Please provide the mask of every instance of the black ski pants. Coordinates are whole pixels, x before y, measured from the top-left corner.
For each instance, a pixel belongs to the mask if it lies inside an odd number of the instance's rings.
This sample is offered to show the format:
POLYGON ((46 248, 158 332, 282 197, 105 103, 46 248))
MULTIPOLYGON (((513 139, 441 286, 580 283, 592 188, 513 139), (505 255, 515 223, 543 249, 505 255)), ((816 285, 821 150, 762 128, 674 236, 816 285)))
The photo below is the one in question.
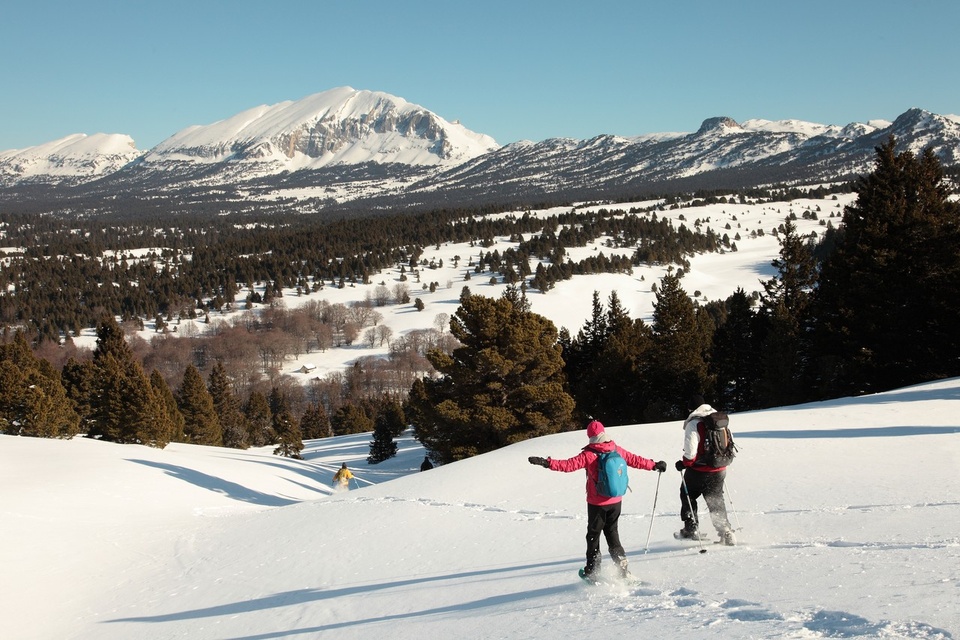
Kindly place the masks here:
POLYGON ((613 504, 601 506, 587 503, 587 532, 586 536, 587 546, 585 572, 591 573, 599 569, 601 563, 600 540, 601 532, 605 538, 611 558, 619 565, 626 555, 619 538, 618 523, 621 512, 621 501, 613 504))
POLYGON ((727 516, 724 500, 724 483, 726 471, 705 472, 689 468, 684 471, 684 480, 681 484, 680 490, 681 508, 680 515, 687 530, 696 530, 699 522, 697 512, 697 501, 699 497, 703 497, 709 511, 713 525, 720 534, 731 528, 727 516))

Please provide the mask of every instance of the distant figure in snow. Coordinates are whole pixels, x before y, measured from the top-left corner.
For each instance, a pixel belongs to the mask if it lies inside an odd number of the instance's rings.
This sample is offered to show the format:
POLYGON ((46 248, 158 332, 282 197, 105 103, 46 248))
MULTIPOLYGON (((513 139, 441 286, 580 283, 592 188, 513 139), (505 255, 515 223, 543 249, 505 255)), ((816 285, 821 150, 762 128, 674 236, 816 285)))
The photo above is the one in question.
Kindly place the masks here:
POLYGON ((432 469, 433 465, 428 456, 425 456, 423 461, 420 467, 420 471, 426 471, 432 469))
POLYGON ((341 467, 333 477, 333 484, 334 488, 343 491, 349 490, 349 481, 355 477, 348 468, 346 463, 342 463, 341 467))
POLYGON ((665 461, 656 462, 628 451, 617 445, 605 432, 604 424, 594 420, 587 425, 587 436, 590 442, 577 456, 563 460, 533 456, 527 459, 530 464, 542 466, 553 471, 570 472, 586 469, 587 535, 586 563, 581 572, 581 576, 594 581, 599 572, 602 556, 600 550, 600 534, 605 537, 610 555, 616 564, 623 578, 630 578, 626 554, 619 538, 618 523, 621 512, 622 497, 609 497, 601 494, 598 488, 599 467, 598 454, 616 450, 629 467, 645 470, 655 470, 662 473, 667 469, 665 461))

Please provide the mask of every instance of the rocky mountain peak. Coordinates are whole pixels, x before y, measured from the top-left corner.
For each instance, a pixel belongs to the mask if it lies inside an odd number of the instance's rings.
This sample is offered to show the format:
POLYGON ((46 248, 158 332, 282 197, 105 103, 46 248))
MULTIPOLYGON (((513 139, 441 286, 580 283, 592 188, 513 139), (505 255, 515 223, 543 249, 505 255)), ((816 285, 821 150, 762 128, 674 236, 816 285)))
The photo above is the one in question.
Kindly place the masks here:
POLYGON ((499 147, 493 139, 446 120, 424 108, 389 94, 341 87, 293 101, 255 108, 214 124, 188 128, 167 139, 149 152, 145 158, 146 164, 161 164, 171 159, 208 163, 215 162, 262 164, 264 173, 320 167, 334 164, 397 163, 412 165, 440 165, 463 162, 499 147))
POLYGON ((721 131, 731 129, 741 129, 740 125, 734 119, 727 117, 713 117, 704 120, 696 134, 702 134, 714 131, 721 131))

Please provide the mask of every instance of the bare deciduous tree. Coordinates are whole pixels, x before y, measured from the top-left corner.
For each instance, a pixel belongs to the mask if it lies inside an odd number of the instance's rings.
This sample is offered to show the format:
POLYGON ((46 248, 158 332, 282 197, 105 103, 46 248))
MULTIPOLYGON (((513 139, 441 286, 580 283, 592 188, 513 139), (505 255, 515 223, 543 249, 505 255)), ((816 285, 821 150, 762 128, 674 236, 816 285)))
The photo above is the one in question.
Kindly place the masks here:
POLYGON ((393 291, 394 293, 394 303, 399 305, 402 304, 408 304, 410 300, 409 291, 409 287, 404 283, 397 283, 394 287, 393 291))
MULTIPOLYGON (((376 306, 382 307, 389 303, 390 296, 388 288, 384 285, 376 285, 373 296, 376 306)), ((395 291, 396 293, 396 286, 395 291)))

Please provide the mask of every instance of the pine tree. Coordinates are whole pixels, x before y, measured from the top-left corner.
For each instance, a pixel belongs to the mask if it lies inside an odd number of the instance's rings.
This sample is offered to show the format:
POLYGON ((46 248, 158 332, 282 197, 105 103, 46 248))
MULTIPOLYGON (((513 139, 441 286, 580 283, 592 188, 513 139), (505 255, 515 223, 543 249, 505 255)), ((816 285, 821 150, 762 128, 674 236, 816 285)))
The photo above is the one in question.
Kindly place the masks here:
POLYGON ((188 443, 212 446, 223 446, 222 433, 212 397, 204 384, 199 372, 193 365, 189 365, 185 371, 183 380, 177 394, 178 407, 184 418, 184 432, 188 443))
POLYGON ((647 406, 646 418, 651 421, 680 419, 686 412, 686 400, 694 393, 709 394, 711 384, 705 357, 712 339, 713 327, 707 313, 699 313, 681 285, 677 274, 668 274, 662 280, 657 292, 654 306, 652 330, 653 334, 647 382, 650 401, 647 406))
POLYGON ((61 372, 61 380, 72 407, 80 418, 79 427, 80 433, 89 433, 92 427, 94 410, 92 406, 95 390, 96 368, 92 361, 88 360, 81 362, 72 357, 67 360, 61 372))
POLYGON ((169 441, 172 426, 160 398, 156 396, 143 370, 126 341, 122 330, 114 318, 106 317, 97 326, 97 344, 91 364, 68 363, 65 369, 68 390, 75 406, 81 407, 88 436, 114 442, 143 444, 163 448, 169 441))
POLYGON ((374 426, 373 421, 362 407, 351 403, 347 403, 339 408, 334 414, 331 420, 331 425, 334 435, 343 435, 363 433, 372 431, 374 426))
POLYGON ((18 331, 12 343, 0 346, 0 432, 16 435, 39 437, 69 438, 79 433, 79 418, 68 399, 59 375, 46 362, 35 357, 23 333, 18 331))
POLYGON ((96 347, 93 353, 94 364, 111 353, 118 362, 125 363, 134 359, 133 353, 126 341, 124 333, 114 317, 107 316, 100 321, 97 327, 97 336, 96 347))
POLYGON ((223 438, 223 446, 241 449, 247 448, 248 428, 243 414, 240 408, 240 402, 233 393, 230 380, 222 363, 218 361, 213 367, 208 380, 208 390, 211 396, 221 429, 223 438))
POLYGON ((388 401, 381 404, 374 420, 373 439, 370 443, 370 453, 367 459, 369 463, 374 464, 384 461, 396 455, 398 448, 395 438, 399 437, 407 427, 407 423, 402 406, 398 402, 388 401))
POLYGON ((451 322, 451 333, 462 345, 449 354, 434 349, 427 355, 440 377, 436 379, 419 380, 414 383, 408 401, 408 415, 415 426, 417 437, 436 459, 446 463, 489 451, 533 437, 573 429, 574 400, 566 393, 557 329, 549 320, 532 312, 518 310, 508 298, 492 299, 466 292, 460 298, 460 306, 451 322))
POLYGON ((300 424, 302 436, 307 439, 316 439, 329 437, 333 435, 328 414, 322 405, 314 403, 307 407, 301 419, 300 424))
POLYGON ((154 392, 153 388, 138 362, 132 362, 124 375, 123 382, 126 388, 127 406, 127 422, 124 432, 124 442, 142 444, 163 449, 169 441, 173 426, 162 398, 154 392))
POLYGON ((778 275, 763 283, 765 292, 761 304, 762 329, 759 367, 760 377, 756 385, 759 407, 781 406, 801 402, 806 395, 805 375, 810 347, 809 341, 810 307, 813 289, 817 280, 817 270, 811 246, 797 235, 795 224, 789 219, 784 222, 779 257, 772 262, 778 275))
POLYGON ((606 311, 599 300, 598 294, 594 291, 592 317, 585 324, 572 344, 564 352, 565 357, 569 354, 571 360, 565 364, 572 394, 576 400, 578 412, 585 416, 598 417, 611 424, 624 424, 642 421, 646 401, 642 381, 644 368, 651 342, 649 327, 641 320, 632 321, 621 303, 617 294, 614 290, 610 295, 606 311), (571 376, 576 376, 576 384, 571 376))
POLYGON ((125 382, 126 370, 124 364, 112 352, 105 352, 95 359, 95 385, 91 401, 92 415, 88 432, 89 436, 113 442, 123 442, 128 441, 126 398, 128 387, 125 382))
POLYGON ((752 311, 750 299, 742 288, 738 288, 725 302, 726 312, 725 317, 714 333, 709 364, 709 370, 715 381, 715 406, 735 411, 742 411, 758 407, 756 385, 759 368, 761 347, 757 315, 752 311))
POLYGON ((398 402, 394 401, 388 401, 382 405, 376 419, 385 423, 389 429, 391 436, 395 438, 400 437, 409 425, 402 405, 398 402))
POLYGON ((595 290, 592 295, 592 312, 590 317, 572 340, 565 339, 561 342, 564 367, 571 395, 575 399, 578 411, 592 416, 597 409, 591 406, 594 386, 592 379, 593 366, 606 341, 607 331, 607 317, 599 293, 595 290))
POLYGON ((373 439, 370 443, 370 451, 366 461, 371 464, 377 464, 395 456, 398 449, 397 443, 395 442, 391 427, 387 420, 381 418, 382 414, 374 421, 373 439))
POLYGON ((612 292, 609 301, 607 319, 608 333, 605 343, 593 366, 594 376, 603 382, 595 391, 600 403, 594 415, 601 416, 611 424, 629 424, 642 421, 650 400, 644 380, 649 376, 648 367, 652 346, 652 330, 642 319, 631 320, 625 309, 623 309, 615 292, 612 292))
POLYGON ((856 183, 857 200, 846 208, 834 251, 824 260, 816 293, 818 396, 830 396, 886 390, 933 379, 960 375, 960 336, 956 330, 960 309, 960 203, 950 199, 941 164, 928 148, 919 158, 907 151, 897 154, 893 137, 878 148, 874 171, 856 183))
POLYGON ((244 408, 244 410, 249 430, 249 441, 252 447, 260 447, 275 443, 277 439, 277 435, 273 429, 273 416, 269 402, 263 394, 257 391, 252 391, 244 408))
POLYGON ((151 373, 150 380, 150 384, 156 396, 162 404, 167 418, 170 430, 168 436, 170 442, 185 442, 184 427, 184 419, 177 405, 176 399, 172 391, 166 381, 156 368, 151 373))
POLYGON ((277 413, 273 415, 273 429, 278 438, 278 444, 273 453, 281 456, 298 459, 301 459, 301 452, 304 446, 302 441, 300 429, 299 425, 289 410, 283 408, 277 413))
POLYGON ((134 362, 133 353, 126 341, 122 329, 113 317, 105 317, 99 323, 97 329, 97 345, 93 353, 92 385, 88 399, 91 411, 87 435, 114 442, 135 442, 136 438, 127 417, 127 393, 131 390, 127 378, 134 362))

